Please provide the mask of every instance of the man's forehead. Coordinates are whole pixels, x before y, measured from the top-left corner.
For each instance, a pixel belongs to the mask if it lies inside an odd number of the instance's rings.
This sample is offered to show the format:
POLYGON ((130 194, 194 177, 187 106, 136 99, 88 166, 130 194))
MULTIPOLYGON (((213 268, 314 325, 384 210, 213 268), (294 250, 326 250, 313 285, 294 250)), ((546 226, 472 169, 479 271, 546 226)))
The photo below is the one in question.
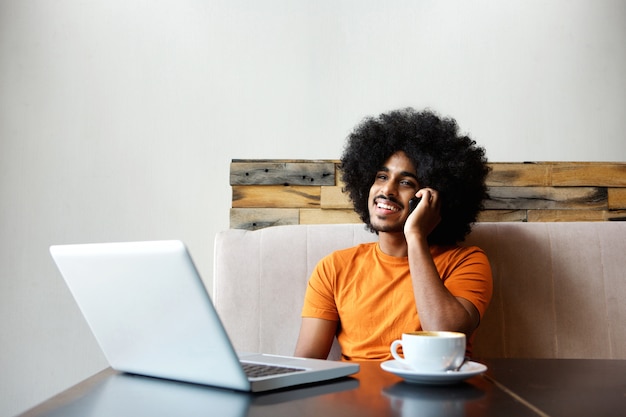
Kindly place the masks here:
POLYGON ((380 171, 388 173, 392 171, 396 171, 399 175, 411 177, 416 179, 416 174, 415 165, 408 157, 403 151, 398 151, 385 160, 379 170, 380 171))

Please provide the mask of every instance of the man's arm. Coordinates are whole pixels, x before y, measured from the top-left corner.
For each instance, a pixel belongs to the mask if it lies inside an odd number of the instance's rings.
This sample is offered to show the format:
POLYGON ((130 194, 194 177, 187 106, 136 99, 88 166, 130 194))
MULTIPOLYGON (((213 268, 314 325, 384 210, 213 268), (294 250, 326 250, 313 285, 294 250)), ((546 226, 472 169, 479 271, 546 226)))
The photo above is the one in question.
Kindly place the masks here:
POLYGON ((304 317, 302 321, 299 335, 295 351, 294 356, 299 357, 304 357, 322 359, 326 359, 330 351, 337 329, 337 322, 318 318, 312 318, 304 317))
POLYGON ((463 298, 452 295, 444 285, 433 261, 427 241, 427 237, 440 221, 440 205, 438 192, 431 189, 422 189, 418 194, 422 199, 418 206, 417 213, 412 213, 405 226, 405 232, 411 277, 413 284, 417 310, 421 325, 424 330, 440 330, 459 331, 471 335, 478 325, 480 318, 478 310, 471 302, 463 298))

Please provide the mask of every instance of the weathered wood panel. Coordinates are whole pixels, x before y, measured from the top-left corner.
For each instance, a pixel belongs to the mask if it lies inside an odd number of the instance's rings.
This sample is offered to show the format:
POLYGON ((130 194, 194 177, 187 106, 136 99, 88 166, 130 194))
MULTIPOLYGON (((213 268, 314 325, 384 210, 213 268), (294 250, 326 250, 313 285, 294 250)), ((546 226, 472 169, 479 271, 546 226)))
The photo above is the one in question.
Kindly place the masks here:
POLYGON ((608 206, 610 210, 626 209, 626 188, 608 188, 608 206))
POLYGON ((302 186, 232 186, 233 195, 232 202, 232 208, 260 207, 277 208, 299 208, 306 207, 311 208, 320 206, 320 187, 302 186))
POLYGON ((587 163, 567 163, 554 164, 552 168, 552 186, 593 186, 616 187, 626 187, 626 164, 606 163, 597 163, 593 164, 587 163))
POLYGON ((573 186, 626 187, 626 164, 620 163, 559 162, 538 162, 536 163, 490 163, 491 172, 487 179, 488 185, 499 186, 573 186))
POLYGON ((617 210, 613 211, 609 211, 607 220, 614 221, 626 221, 626 210, 617 210))
POLYGON ((606 188, 587 187, 490 187, 489 192, 490 197, 485 203, 485 209, 507 209, 511 210, 518 209, 593 209, 597 210, 602 209, 608 209, 607 192, 606 188))
POLYGON ((361 223, 361 221, 357 214, 352 210, 335 210, 313 209, 302 209, 300 212, 300 224, 331 224, 354 223, 361 223))
POLYGON ((527 222, 527 210, 483 210, 479 215, 477 221, 480 222, 527 222))
POLYGON ((321 197, 320 204, 321 208, 326 209, 352 209, 353 206, 347 194, 343 192, 341 186, 334 186, 332 187, 321 187, 321 197))
MULTIPOLYGON (((564 162, 531 162, 527 163, 489 163, 492 170, 487 179, 491 198, 485 202, 485 209, 480 213, 478 221, 593 221, 626 220, 626 163, 564 162)), ((232 202, 231 228, 252 229, 282 224, 349 223, 360 222, 346 194, 342 190, 338 160, 233 160, 231 167, 232 202)))
POLYGON ((528 210, 528 222, 570 222, 593 221, 621 220, 626 214, 626 212, 622 213, 605 210, 528 210))
POLYGON ((254 230, 272 226, 285 225, 292 225, 299 224, 299 209, 256 208, 234 208, 230 210, 230 228, 237 229, 241 229, 254 230))
POLYGON ((491 169, 486 181, 488 186, 505 186, 509 187, 530 186, 550 186, 550 166, 541 164, 527 163, 493 163, 489 165, 491 169))
POLYGON ((230 185, 335 185, 335 166, 334 162, 314 161, 307 162, 287 161, 266 162, 243 161, 239 162, 232 162, 230 169, 230 185))

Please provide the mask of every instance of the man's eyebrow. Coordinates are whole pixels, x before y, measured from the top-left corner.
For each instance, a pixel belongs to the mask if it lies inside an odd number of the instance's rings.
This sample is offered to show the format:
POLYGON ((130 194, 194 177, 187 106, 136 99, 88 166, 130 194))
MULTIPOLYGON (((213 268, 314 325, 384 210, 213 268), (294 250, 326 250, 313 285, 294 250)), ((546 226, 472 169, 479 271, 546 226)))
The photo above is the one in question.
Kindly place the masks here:
MULTIPOLYGON (((403 176, 410 177, 416 180, 417 180, 417 176, 414 174, 410 172, 406 171, 402 171, 400 174, 403 176)), ((388 172, 390 171, 388 167, 384 166, 380 168, 379 168, 378 172, 388 172)))
POLYGON ((417 176, 414 174, 410 172, 404 171, 400 173, 404 176, 407 176, 415 179, 416 180, 417 180, 417 176))

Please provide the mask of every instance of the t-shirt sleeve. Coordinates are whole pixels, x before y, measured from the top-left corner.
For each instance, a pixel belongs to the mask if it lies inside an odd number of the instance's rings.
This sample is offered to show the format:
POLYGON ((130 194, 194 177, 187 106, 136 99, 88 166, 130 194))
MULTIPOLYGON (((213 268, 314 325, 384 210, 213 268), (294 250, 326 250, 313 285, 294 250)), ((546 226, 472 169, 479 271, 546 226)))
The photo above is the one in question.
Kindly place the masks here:
POLYGON ((327 256, 320 261, 316 266, 310 277, 305 294, 304 303, 302 311, 302 317, 319 318, 329 320, 338 321, 339 317, 338 310, 335 302, 334 289, 334 284, 336 275, 333 261, 331 256, 327 256))
POLYGON ((449 291, 455 296, 464 298, 471 302, 477 309, 482 319, 492 297, 493 288, 491 267, 486 254, 480 248, 474 247, 466 249, 461 257, 454 263, 454 267, 444 279, 444 284, 449 291))

